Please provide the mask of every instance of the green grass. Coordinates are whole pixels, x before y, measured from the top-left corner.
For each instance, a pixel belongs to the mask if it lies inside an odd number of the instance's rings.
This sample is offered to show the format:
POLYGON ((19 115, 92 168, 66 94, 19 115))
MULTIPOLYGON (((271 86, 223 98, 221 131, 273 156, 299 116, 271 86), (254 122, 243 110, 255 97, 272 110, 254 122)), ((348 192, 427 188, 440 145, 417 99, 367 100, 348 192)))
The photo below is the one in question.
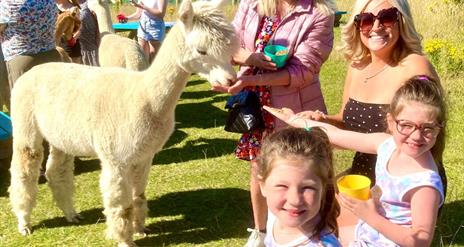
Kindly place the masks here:
MULTIPOLYGON (((136 243, 142 246, 243 246, 248 235, 246 231, 251 217, 248 188, 249 172, 248 163, 236 160, 232 154, 238 135, 222 131, 227 113, 223 110, 227 95, 214 93, 209 90, 209 84, 193 75, 176 108, 176 130, 163 150, 156 155, 150 173, 147 197, 150 210, 146 224, 153 232, 144 238, 137 238, 136 243)), ((99 161, 92 159, 76 160, 75 185, 76 183, 75 205, 85 218, 80 224, 68 224, 53 203, 50 190, 44 182, 40 183, 38 200, 32 216, 33 234, 27 237, 20 236, 16 229, 16 220, 11 211, 7 190, 9 179, 7 164, 0 164, 0 246, 114 246, 113 242, 104 239, 105 222, 98 182, 100 172, 99 161)), ((462 139, 464 141, 464 96, 464 72, 459 71, 457 76, 452 77, 439 71, 448 95, 449 108, 448 135, 444 159, 449 181, 448 194, 436 231, 433 246, 464 246, 464 180, 463 175, 464 167, 462 139)), ((336 112, 340 109, 341 97, 346 69, 346 62, 334 51, 328 61, 324 64, 321 74, 322 88, 330 114, 336 112)), ((335 155, 336 171, 343 171, 351 162, 351 151, 336 151, 335 155)), ((335 40, 340 40, 338 27, 335 40)))

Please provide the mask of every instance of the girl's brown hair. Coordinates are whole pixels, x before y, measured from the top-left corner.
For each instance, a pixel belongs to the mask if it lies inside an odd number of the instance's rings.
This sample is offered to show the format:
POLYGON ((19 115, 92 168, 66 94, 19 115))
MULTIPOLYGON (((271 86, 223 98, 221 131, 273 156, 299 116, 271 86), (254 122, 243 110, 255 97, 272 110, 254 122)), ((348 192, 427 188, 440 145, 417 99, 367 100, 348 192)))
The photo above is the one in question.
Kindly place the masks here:
POLYGON ((319 212, 320 220, 313 233, 315 236, 319 236, 322 231, 328 231, 333 233, 338 236, 338 227, 336 219, 340 213, 340 207, 335 197, 335 181, 333 163, 333 154, 331 145, 328 136, 323 130, 318 127, 314 127, 306 130, 299 128, 287 128, 276 132, 266 139, 262 145, 261 152, 257 159, 258 165, 258 176, 261 181, 265 181, 273 168, 273 161, 278 158, 300 158, 310 161, 311 166, 311 170, 315 172, 322 181, 323 188, 323 193, 320 211, 319 212))
POLYGON ((444 193, 446 197, 447 179, 443 163, 443 153, 445 146, 445 126, 447 114, 444 91, 440 83, 429 77, 424 75, 418 75, 420 76, 415 76, 410 79, 398 89, 394 96, 390 105, 389 113, 394 117, 398 115, 408 103, 407 101, 413 101, 421 103, 430 107, 431 111, 437 122, 441 127, 439 134, 437 135, 435 145, 432 147, 431 152, 433 156, 444 187, 444 193))

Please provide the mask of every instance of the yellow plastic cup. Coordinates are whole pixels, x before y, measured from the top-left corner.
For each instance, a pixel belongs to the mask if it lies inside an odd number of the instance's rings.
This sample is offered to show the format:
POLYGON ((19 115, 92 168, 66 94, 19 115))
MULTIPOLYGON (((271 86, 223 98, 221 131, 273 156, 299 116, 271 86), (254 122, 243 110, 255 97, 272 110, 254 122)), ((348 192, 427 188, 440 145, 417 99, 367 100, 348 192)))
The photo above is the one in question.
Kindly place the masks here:
POLYGON ((361 175, 346 175, 342 177, 341 177, 337 180, 337 184, 339 192, 340 192, 354 198, 356 198, 360 200, 368 200, 370 192, 370 186, 371 182, 369 178, 365 176, 361 175))

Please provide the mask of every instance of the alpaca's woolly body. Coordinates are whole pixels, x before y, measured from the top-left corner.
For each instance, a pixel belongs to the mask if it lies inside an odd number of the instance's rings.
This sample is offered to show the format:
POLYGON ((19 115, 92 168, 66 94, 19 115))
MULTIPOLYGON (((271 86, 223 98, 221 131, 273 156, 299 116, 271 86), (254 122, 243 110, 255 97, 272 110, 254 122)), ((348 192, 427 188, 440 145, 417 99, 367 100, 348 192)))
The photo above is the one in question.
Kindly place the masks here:
POLYGON ((235 74, 229 60, 237 45, 232 26, 224 17, 218 19, 218 11, 213 3, 195 2, 192 7, 190 1, 184 0, 180 8, 181 17, 168 35, 152 65, 145 72, 131 71, 121 68, 104 68, 62 63, 49 63, 36 66, 18 79, 12 92, 13 154, 11 169, 10 198, 13 210, 18 219, 18 229, 23 235, 31 234, 30 215, 36 199, 39 168, 43 158, 43 138, 50 144, 50 152, 46 167, 46 176, 56 202, 68 221, 77 222, 80 218, 73 207, 73 156, 97 156, 101 161, 102 173, 100 179, 108 236, 118 241, 119 246, 133 246, 132 236, 134 232, 143 233, 147 207, 146 199, 144 195, 149 170, 156 152, 160 150, 174 130, 174 109, 190 74, 196 72, 209 75, 210 80, 225 83, 234 78, 235 74), (207 43, 197 43, 195 37, 207 43), (200 22, 212 24, 204 26, 200 22), (208 54, 199 53, 200 49, 208 54))

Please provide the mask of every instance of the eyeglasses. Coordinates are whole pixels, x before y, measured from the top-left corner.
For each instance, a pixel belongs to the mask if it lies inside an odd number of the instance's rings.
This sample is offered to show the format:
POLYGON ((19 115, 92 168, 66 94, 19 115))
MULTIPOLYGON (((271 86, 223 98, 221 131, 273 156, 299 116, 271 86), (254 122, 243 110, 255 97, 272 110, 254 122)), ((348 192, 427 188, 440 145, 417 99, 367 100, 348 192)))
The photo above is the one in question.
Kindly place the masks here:
POLYGON ((397 130, 400 134, 408 136, 412 134, 414 131, 419 130, 422 135, 427 138, 432 138, 438 135, 438 134, 440 130, 443 126, 439 124, 435 124, 427 123, 419 125, 413 122, 406 120, 395 120, 397 128, 397 130))
POLYGON ((388 9, 384 9, 378 12, 377 16, 369 12, 367 12, 361 13, 355 16, 354 21, 356 28, 362 32, 368 32, 373 28, 375 20, 379 20, 379 24, 386 28, 392 27, 399 19, 399 12, 397 8, 393 7, 388 9))

